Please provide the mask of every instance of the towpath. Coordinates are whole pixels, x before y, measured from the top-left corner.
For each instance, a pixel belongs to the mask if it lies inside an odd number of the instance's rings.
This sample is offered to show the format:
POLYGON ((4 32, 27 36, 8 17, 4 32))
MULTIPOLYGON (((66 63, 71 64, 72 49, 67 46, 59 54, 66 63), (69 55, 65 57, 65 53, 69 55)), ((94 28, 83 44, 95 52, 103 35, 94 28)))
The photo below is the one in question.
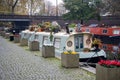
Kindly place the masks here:
POLYGON ((95 80, 95 75, 91 73, 80 68, 76 68, 68 69, 61 67, 61 61, 59 59, 55 58, 44 58, 42 57, 40 52, 39 51, 35 51, 33 52, 28 50, 28 47, 22 47, 18 45, 20 44, 16 44, 0 36, 0 80, 95 80))

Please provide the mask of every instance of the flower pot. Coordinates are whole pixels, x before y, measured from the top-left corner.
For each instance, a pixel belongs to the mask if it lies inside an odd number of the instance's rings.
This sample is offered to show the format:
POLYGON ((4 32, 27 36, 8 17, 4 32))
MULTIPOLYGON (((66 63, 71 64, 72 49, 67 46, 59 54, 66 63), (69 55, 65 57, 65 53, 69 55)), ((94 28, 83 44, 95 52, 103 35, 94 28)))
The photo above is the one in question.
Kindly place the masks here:
POLYGON ((48 58, 49 57, 55 57, 55 50, 54 46, 51 46, 43 45, 42 50, 42 57, 48 58))
POLYGON ((34 51, 39 51, 39 42, 37 41, 31 41, 29 44, 29 50, 34 51))
POLYGON ((9 40, 12 41, 14 40, 14 36, 12 35, 10 35, 9 40))
POLYGON ((5 37, 5 33, 7 32, 3 31, 1 32, 1 36, 5 37))
POLYGON ((9 39, 10 35, 10 33, 5 33, 5 38, 8 39, 9 39))
POLYGON ((41 32, 42 31, 40 27, 37 31, 37 32, 41 32))
POLYGON ((96 80, 120 80, 120 68, 109 68, 102 66, 98 64, 96 66, 96 80))
POLYGON ((79 66, 79 54, 66 54, 62 53, 61 56, 61 63, 63 67, 70 68, 78 68, 79 66))
POLYGON ((20 35, 14 35, 14 43, 19 43, 20 41, 20 35))
POLYGON ((20 45, 23 46, 27 46, 28 44, 28 39, 22 38, 20 40, 20 45))

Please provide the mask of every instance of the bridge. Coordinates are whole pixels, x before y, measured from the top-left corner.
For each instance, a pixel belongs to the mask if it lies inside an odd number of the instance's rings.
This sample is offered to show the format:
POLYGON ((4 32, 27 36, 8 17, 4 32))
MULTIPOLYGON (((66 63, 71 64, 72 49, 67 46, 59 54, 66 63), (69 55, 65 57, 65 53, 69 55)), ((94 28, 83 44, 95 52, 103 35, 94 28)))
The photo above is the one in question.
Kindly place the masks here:
POLYGON ((43 21, 51 21, 49 22, 54 21, 58 20, 58 22, 63 22, 59 20, 64 20, 60 17, 56 16, 37 16, 31 15, 33 16, 29 15, 10 15, 0 14, 0 22, 13 22, 15 26, 13 27, 18 26, 16 27, 21 26, 28 26, 33 23, 33 24, 37 24, 43 21))
MULTIPOLYGON (((67 23, 76 22, 76 23, 80 21, 78 20, 65 20, 60 16, 41 16, 37 15, 39 16, 35 15, 12 15, 0 14, 0 23, 1 21, 6 22, 13 22, 14 23, 13 27, 21 29, 29 28, 27 27, 31 24, 37 24, 43 21, 48 21, 52 22, 53 21, 57 21, 63 28, 64 24, 64 23, 69 22, 67 23)), ((98 21, 94 19, 92 19, 86 22, 83 22, 87 25, 92 24, 103 24, 112 26, 115 25, 120 25, 120 15, 119 17, 117 16, 109 16, 107 17, 101 17, 101 21, 98 21)))
POLYGON ((31 21, 29 16, 25 15, 6 15, 2 14, 4 15, 0 15, 0 21, 31 21))
MULTIPOLYGON (((43 16, 29 15, 10 15, 0 14, 0 21, 26 21, 39 20, 57 20, 59 18, 60 20, 60 17, 58 16, 43 16)), ((62 19, 62 18, 61 17, 61 19, 62 19)))

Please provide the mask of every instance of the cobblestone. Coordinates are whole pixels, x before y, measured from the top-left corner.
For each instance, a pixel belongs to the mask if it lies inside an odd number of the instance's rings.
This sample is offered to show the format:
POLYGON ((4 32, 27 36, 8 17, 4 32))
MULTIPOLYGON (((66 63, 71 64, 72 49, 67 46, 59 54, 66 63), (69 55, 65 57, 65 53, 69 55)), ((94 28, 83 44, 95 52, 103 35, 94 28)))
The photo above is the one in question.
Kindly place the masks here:
POLYGON ((16 43, 11 42, 6 39, 5 39, 0 36, 0 80, 95 80, 95 75, 80 68, 76 68, 68 69, 61 67, 61 61, 59 59, 53 58, 44 58, 42 57, 40 52, 38 51, 30 51, 26 48, 28 47, 20 47, 18 43, 14 44, 16 43))

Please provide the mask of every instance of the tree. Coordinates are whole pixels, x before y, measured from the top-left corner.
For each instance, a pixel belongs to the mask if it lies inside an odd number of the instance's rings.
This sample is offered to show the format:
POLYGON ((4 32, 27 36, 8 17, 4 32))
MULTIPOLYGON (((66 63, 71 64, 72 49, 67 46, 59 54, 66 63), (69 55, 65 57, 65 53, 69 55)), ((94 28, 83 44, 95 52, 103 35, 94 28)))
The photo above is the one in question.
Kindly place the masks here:
POLYGON ((26 6, 27 0, 19 0, 15 8, 15 14, 18 14, 23 15, 28 14, 28 10, 26 6))
POLYGON ((105 4, 105 8, 103 9, 105 13, 106 12, 110 12, 110 14, 115 15, 120 15, 120 7, 119 3, 120 5, 120 0, 103 0, 104 4, 105 4))
POLYGON ((27 0, 27 3, 26 3, 28 11, 28 14, 33 15, 37 13, 41 12, 41 10, 42 10, 44 6, 43 7, 44 3, 44 0, 27 0))
POLYGON ((63 0, 64 2, 64 4, 65 8, 69 11, 67 13, 62 16, 66 19, 79 20, 80 20, 81 24, 83 24, 83 21, 86 21, 92 18, 98 18, 96 19, 100 20, 100 9, 102 2, 101 0, 63 0))
POLYGON ((2 13, 7 14, 5 13, 10 14, 21 14, 25 15, 26 14, 30 14, 31 12, 31 16, 32 15, 38 12, 43 12, 40 10, 44 7, 42 5, 44 4, 44 0, 0 0, 0 13, 2 13))
POLYGON ((52 8, 53 7, 51 2, 50 1, 46 1, 45 4, 45 11, 47 16, 49 16, 51 12, 52 8))
POLYGON ((13 2, 11 6, 13 7, 11 7, 12 9, 12 14, 14 14, 14 10, 16 5, 18 1, 19 0, 15 0, 15 3, 14 0, 13 1, 13 2))
POLYGON ((5 13, 10 13, 11 11, 11 7, 10 6, 12 5, 8 4, 12 2, 12 0, 7 1, 9 0, 0 0, 0 13, 4 14, 5 13))
POLYGON ((25 3, 26 0, 1 0, 0 9, 0 13, 9 14, 15 14, 15 13, 20 11, 20 10, 25 8, 22 7, 21 9, 21 6, 25 6, 21 4, 25 3))

